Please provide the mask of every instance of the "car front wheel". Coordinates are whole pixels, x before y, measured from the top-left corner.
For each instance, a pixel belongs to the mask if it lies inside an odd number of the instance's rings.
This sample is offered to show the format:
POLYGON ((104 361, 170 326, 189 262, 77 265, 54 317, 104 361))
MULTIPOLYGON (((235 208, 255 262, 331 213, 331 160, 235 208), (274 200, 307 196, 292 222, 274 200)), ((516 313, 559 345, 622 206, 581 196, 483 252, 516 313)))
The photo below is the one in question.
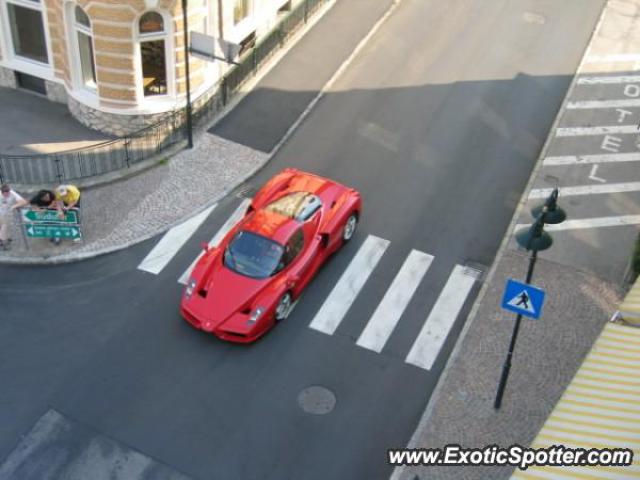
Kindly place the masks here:
POLYGON ((280 299, 276 308, 275 313, 275 318, 277 322, 284 320, 288 315, 291 308, 292 298, 291 294, 287 291, 280 299))
POLYGON ((357 228, 358 218, 357 214, 354 211, 348 218, 344 225, 342 234, 342 238, 345 243, 349 241, 353 236, 357 228))

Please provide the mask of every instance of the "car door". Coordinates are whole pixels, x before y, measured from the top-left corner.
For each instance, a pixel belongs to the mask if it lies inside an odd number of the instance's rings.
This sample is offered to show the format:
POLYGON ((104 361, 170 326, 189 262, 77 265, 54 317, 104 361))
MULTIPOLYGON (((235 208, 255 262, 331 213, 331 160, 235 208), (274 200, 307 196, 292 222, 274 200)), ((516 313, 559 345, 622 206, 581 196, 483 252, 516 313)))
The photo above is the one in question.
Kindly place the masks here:
POLYGON ((307 228, 303 225, 292 235, 285 247, 285 260, 289 285, 295 297, 299 295, 311 279, 316 269, 316 262, 313 261, 317 255, 317 251, 320 246, 320 239, 316 236, 312 234, 312 229, 307 228))

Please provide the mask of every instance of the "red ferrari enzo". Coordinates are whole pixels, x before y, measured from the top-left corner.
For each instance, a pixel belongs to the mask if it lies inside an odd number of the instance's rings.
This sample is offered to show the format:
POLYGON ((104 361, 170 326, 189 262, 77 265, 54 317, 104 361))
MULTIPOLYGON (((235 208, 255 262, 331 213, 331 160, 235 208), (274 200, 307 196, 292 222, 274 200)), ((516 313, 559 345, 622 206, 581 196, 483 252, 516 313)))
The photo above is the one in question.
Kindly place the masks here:
POLYGON ((205 252, 194 268, 183 295, 180 308, 182 316, 195 327, 214 334, 223 339, 235 342, 248 343, 254 341, 287 316, 293 303, 329 256, 352 238, 356 229, 361 209, 361 197, 357 191, 327 179, 294 169, 285 169, 270 180, 255 196, 244 217, 227 234, 215 248, 205 248, 205 252))

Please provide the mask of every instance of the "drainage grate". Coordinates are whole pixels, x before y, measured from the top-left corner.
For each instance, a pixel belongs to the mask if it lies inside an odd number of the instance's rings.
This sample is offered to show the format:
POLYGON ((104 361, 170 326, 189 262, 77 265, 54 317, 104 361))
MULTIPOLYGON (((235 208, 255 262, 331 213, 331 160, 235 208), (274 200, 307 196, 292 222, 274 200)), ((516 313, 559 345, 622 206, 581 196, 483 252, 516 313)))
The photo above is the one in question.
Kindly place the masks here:
POLYGON ((486 265, 473 261, 469 260, 464 263, 464 272, 465 274, 474 278, 479 282, 484 280, 485 273, 488 269, 486 265))
POLYGON ((255 194, 257 190, 250 184, 241 184, 237 189, 235 193, 236 198, 243 198, 252 199, 255 194))

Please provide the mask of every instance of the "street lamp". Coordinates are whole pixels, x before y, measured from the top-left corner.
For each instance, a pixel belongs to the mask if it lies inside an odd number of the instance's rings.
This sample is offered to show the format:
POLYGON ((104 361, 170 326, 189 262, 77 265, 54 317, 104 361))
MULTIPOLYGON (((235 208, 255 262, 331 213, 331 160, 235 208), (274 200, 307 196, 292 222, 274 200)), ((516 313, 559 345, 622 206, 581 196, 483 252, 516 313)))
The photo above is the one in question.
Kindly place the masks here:
POLYGON ((189 149, 193 148, 192 115, 192 111, 190 90, 190 73, 189 54, 188 29, 188 11, 187 0, 182 0, 183 20, 184 48, 186 81, 186 122, 188 142, 188 147, 189 149))
MULTIPOLYGON (((544 203, 533 208, 531 212, 536 219, 534 223, 528 228, 524 228, 515 233, 515 238, 519 245, 531 252, 529 262, 525 283, 530 284, 532 277, 538 251, 542 251, 550 248, 553 242, 552 238, 544 229, 545 223, 550 224, 555 224, 563 222, 566 218, 566 214, 563 209, 557 206, 558 190, 556 187, 544 203)), ((518 313, 515 323, 506 359, 504 363, 500 380, 494 404, 494 409, 499 409, 501 405, 504 392, 508 378, 511 366, 511 362, 517 337, 519 331, 522 315, 518 313)))

